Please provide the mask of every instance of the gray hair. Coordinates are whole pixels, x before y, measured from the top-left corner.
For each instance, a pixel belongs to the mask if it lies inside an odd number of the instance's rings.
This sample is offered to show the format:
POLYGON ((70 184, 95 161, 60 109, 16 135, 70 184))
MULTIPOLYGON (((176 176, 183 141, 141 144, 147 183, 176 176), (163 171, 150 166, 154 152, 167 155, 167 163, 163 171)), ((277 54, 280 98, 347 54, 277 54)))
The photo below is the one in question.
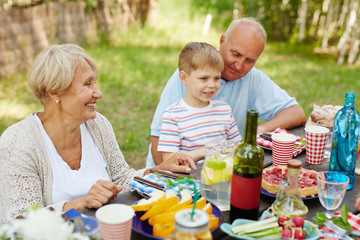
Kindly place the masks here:
POLYGON ((35 59, 30 71, 28 79, 29 86, 37 98, 39 99, 42 104, 46 104, 50 99, 49 93, 56 93, 60 95, 64 93, 70 85, 74 77, 75 70, 79 66, 83 67, 86 63, 90 65, 93 70, 97 73, 97 69, 94 60, 88 55, 84 49, 77 45, 73 44, 63 44, 61 45, 52 45, 40 52, 35 59))
POLYGON ((239 23, 248 23, 252 24, 257 27, 257 28, 263 36, 265 41, 264 40, 265 44, 267 40, 267 35, 265 30, 263 26, 257 21, 254 18, 250 17, 243 17, 245 18, 236 19, 232 21, 225 33, 224 32, 225 37, 237 27, 239 23))

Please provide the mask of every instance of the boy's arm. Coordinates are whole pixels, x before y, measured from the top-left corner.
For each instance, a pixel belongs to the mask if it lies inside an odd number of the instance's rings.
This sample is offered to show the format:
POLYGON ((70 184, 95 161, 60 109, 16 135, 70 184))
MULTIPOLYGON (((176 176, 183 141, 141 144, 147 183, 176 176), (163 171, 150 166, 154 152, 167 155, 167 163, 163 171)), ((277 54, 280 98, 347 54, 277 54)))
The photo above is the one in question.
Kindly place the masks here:
MULTIPOLYGON (((203 146, 202 148, 190 151, 180 153, 185 154, 191 157, 195 162, 200 160, 204 158, 205 158, 205 149, 203 146)), ((161 152, 163 162, 164 161, 165 161, 169 158, 174 154, 177 154, 173 152, 161 152)))

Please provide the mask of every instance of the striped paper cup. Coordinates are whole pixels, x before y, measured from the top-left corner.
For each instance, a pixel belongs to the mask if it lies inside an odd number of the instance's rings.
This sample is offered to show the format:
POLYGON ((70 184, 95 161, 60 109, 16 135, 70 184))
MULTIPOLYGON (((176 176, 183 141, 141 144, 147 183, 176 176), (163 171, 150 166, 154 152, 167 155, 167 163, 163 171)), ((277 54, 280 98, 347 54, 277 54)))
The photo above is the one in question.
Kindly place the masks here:
POLYGON ((100 224, 100 237, 104 240, 116 240, 120 239, 124 240, 128 240, 131 238, 132 220, 134 216, 135 212, 130 206, 122 204, 109 204, 100 208, 96 211, 95 215, 100 224))
POLYGON ((323 161, 326 143, 327 141, 329 129, 324 127, 318 126, 309 126, 305 128, 306 142, 306 161, 310 164, 321 164, 323 161))
POLYGON ((296 140, 296 138, 294 135, 283 132, 279 133, 276 133, 272 134, 272 151, 273 165, 276 166, 283 165, 287 165, 287 162, 291 159, 292 159, 294 149, 294 145, 296 140))

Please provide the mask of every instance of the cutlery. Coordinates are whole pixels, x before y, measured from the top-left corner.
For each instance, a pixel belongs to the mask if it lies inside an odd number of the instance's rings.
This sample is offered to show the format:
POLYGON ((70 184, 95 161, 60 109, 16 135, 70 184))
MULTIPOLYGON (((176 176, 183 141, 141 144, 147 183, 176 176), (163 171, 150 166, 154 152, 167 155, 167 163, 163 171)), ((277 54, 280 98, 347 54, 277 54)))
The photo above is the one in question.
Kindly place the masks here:
POLYGON ((156 189, 163 190, 165 189, 165 187, 159 184, 155 183, 143 178, 136 176, 135 175, 134 180, 148 186, 152 187, 156 189))
POLYGON ((175 174, 165 171, 161 170, 156 170, 150 169, 150 172, 153 173, 157 173, 170 178, 175 179, 179 178, 182 176, 175 174))
POLYGON ((260 137, 266 140, 271 141, 272 141, 272 138, 270 134, 268 133, 263 133, 259 135, 261 136, 260 137))

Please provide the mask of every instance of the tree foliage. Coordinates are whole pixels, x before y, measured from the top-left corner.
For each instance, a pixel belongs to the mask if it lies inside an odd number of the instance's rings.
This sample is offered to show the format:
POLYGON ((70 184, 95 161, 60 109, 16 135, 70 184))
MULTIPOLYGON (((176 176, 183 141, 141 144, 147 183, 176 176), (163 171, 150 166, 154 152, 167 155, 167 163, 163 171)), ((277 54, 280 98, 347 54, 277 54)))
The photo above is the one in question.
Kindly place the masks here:
POLYGON ((215 25, 224 29, 228 26, 232 19, 246 16, 255 18, 262 23, 267 32, 270 41, 289 41, 293 43, 307 42, 314 45, 314 49, 317 53, 330 55, 337 59, 337 63, 342 64, 346 59, 348 63, 360 62, 359 50, 360 42, 360 0, 259 0, 255 1, 251 0, 197 0, 193 3, 195 7, 193 11, 205 11, 214 15, 215 25))

